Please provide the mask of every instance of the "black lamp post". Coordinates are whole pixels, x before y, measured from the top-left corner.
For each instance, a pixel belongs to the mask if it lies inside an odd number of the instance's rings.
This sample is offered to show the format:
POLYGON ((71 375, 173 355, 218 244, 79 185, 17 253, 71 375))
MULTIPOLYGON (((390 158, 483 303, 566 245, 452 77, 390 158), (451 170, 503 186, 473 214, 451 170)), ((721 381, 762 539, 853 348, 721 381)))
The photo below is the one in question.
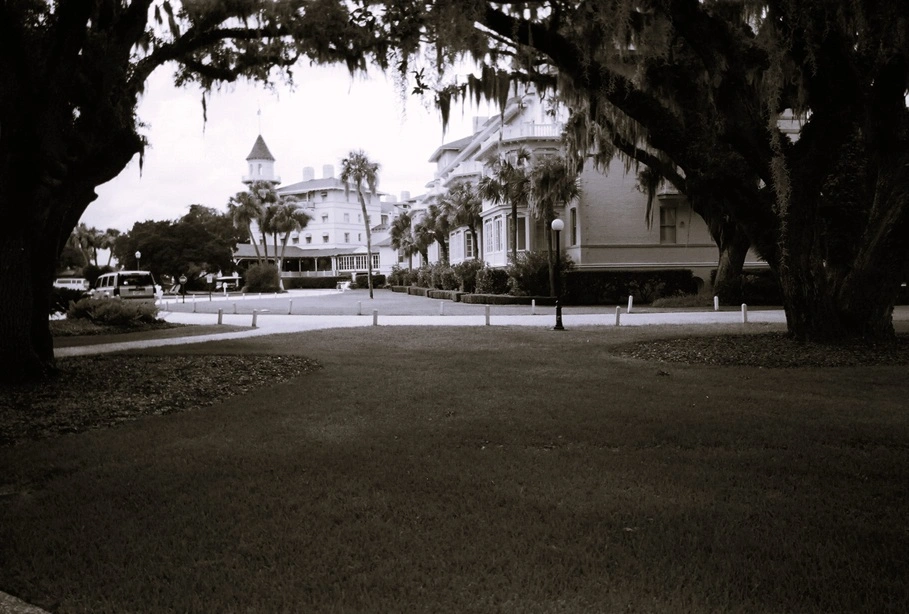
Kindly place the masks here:
POLYGON ((137 262, 137 269, 141 269, 141 252, 136 250, 135 255, 137 262))
POLYGON ((561 287, 560 262, 560 233, 564 228, 564 223, 561 219, 557 218, 551 222, 551 227, 555 234, 555 282, 556 304, 556 323, 552 330, 565 330, 562 323, 561 302, 561 296, 562 292, 561 287))

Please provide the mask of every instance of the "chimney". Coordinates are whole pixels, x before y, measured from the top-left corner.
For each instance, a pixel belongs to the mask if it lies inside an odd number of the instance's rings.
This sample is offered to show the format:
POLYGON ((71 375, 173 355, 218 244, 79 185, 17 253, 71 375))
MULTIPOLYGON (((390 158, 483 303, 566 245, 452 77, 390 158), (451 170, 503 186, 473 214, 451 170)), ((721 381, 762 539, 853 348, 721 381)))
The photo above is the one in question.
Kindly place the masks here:
POLYGON ((314 179, 314 167, 303 167, 303 181, 310 181, 314 179))
POLYGON ((333 165, 327 164, 329 165, 323 165, 323 178, 327 179, 328 178, 332 178, 334 175, 334 170, 333 165))
POLYGON ((406 202, 410 200, 410 192, 408 191, 402 191, 400 194, 400 201, 402 202, 406 202))

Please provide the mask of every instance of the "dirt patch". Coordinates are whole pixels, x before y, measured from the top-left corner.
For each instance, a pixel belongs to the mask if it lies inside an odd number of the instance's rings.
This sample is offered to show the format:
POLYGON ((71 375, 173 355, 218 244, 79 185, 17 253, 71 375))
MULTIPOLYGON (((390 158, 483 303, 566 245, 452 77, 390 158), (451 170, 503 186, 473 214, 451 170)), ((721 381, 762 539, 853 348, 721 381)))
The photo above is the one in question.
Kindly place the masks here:
POLYGON ((730 365, 769 368, 823 367, 872 366, 881 365, 909 365, 909 335, 899 335, 893 343, 881 344, 848 343, 834 344, 801 343, 788 338, 783 332, 745 335, 701 336, 654 340, 616 346, 615 351, 621 356, 650 361, 725 366, 730 365))

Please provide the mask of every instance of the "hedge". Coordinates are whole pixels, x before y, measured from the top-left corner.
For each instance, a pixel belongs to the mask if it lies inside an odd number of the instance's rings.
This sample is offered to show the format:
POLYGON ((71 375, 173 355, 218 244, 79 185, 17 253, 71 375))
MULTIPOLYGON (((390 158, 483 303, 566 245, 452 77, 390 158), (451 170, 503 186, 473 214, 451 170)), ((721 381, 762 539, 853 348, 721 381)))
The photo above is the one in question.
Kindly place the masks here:
POLYGON ((516 296, 500 294, 465 294, 461 297, 461 302, 469 304, 511 305, 530 305, 534 300, 537 305, 548 306, 555 305, 555 298, 546 296, 516 296))
POLYGON ((430 288, 411 286, 406 288, 409 295, 419 296, 423 296, 423 297, 427 296, 429 289, 430 288))
POLYGON ((335 289, 339 281, 350 281, 349 277, 329 276, 331 277, 301 277, 283 278, 283 281, 285 289, 335 289))
POLYGON ((435 299, 452 300, 450 301, 458 302, 465 293, 458 290, 447 290, 429 289, 427 292, 427 297, 435 299))
POLYGON ((564 295, 566 304, 581 305, 618 304, 627 301, 628 296, 633 296, 635 302, 648 304, 658 298, 686 294, 695 294, 698 290, 697 283, 690 270, 669 270, 641 271, 571 271, 567 273, 564 295))

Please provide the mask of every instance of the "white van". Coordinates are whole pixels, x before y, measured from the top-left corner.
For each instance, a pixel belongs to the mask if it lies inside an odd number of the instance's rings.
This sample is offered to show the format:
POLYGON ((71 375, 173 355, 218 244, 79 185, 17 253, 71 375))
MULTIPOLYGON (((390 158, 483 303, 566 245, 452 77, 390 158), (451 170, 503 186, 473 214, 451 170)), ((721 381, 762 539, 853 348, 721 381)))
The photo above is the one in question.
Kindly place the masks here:
POLYGON ((82 291, 88 291, 91 286, 87 279, 83 278, 59 278, 54 281, 53 286, 57 288, 61 288, 82 291))
POLYGON ((103 274, 97 278, 94 288, 91 293, 93 298, 114 298, 147 300, 154 301, 156 297, 156 286, 152 274, 148 271, 137 271, 121 271, 103 274))

